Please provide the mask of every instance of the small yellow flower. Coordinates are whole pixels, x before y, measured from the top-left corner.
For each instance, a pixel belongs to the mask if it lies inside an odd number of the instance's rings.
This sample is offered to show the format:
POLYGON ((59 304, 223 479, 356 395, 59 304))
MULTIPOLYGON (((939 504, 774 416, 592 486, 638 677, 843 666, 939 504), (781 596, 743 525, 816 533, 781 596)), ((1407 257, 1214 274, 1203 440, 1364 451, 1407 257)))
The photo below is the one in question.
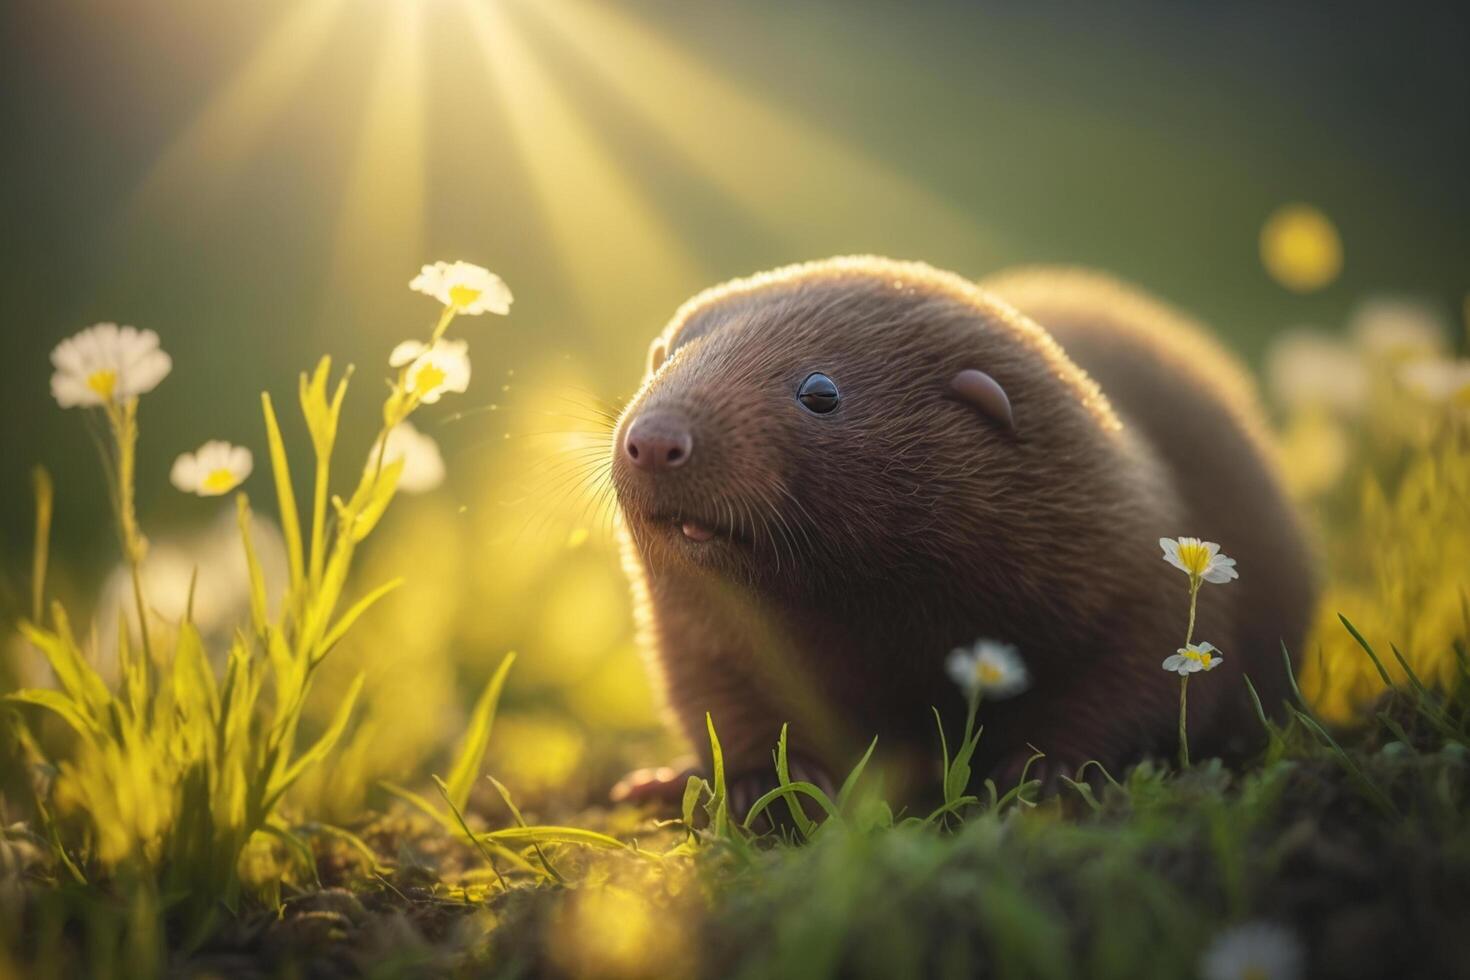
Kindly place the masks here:
POLYGON ((428 346, 419 341, 406 341, 398 345, 390 356, 390 365, 394 367, 406 367, 406 390, 421 402, 431 404, 437 402, 444 392, 465 392, 470 379, 471 370, 466 341, 441 339, 428 346))
POLYGON ((1219 651, 1211 643, 1203 642, 1198 644, 1191 643, 1179 649, 1176 654, 1165 659, 1162 664, 1163 669, 1185 675, 1201 671, 1210 671, 1223 662, 1223 657, 1218 656, 1219 651))
POLYGON ((969 648, 955 648, 946 660, 946 668, 952 679, 970 696, 978 694, 991 699, 1004 699, 1021 693, 1030 685, 1029 673, 1015 646, 988 639, 980 639, 969 648))
POLYGON ((1222 584, 1239 577, 1235 567, 1236 561, 1221 553, 1219 544, 1192 537, 1181 537, 1177 539, 1159 538, 1159 544, 1163 551, 1163 560, 1187 573, 1193 581, 1197 580, 1218 584, 1222 584))
POLYGON ((423 266, 421 271, 409 284, 411 289, 434 297, 447 306, 453 307, 457 314, 476 315, 488 312, 504 315, 508 314, 513 298, 509 289, 499 277, 482 267, 462 261, 441 262, 423 266))
POLYGON ((1218 934, 1199 961, 1202 980, 1296 980, 1303 975, 1304 949, 1296 935, 1284 927, 1268 922, 1251 922, 1218 934))
POLYGON ((171 370, 171 359, 159 346, 159 337, 152 331, 109 323, 98 323, 61 342, 52 352, 51 359, 56 370, 51 379, 52 395, 62 407, 99 406, 123 402, 154 389, 171 370))
POLYGON ((252 472, 253 458, 249 450, 223 441, 213 440, 205 443, 195 453, 183 453, 176 460, 171 470, 170 479, 174 486, 184 492, 206 497, 223 495, 240 485, 252 472))
MULTIPOLYGON (((383 447, 384 465, 403 460, 403 465, 396 488, 407 493, 422 493, 438 487, 445 478, 445 464, 437 442, 431 437, 422 433, 409 421, 405 420, 390 430, 383 447)), ((367 466, 368 472, 378 468, 378 446, 375 444, 367 466)))

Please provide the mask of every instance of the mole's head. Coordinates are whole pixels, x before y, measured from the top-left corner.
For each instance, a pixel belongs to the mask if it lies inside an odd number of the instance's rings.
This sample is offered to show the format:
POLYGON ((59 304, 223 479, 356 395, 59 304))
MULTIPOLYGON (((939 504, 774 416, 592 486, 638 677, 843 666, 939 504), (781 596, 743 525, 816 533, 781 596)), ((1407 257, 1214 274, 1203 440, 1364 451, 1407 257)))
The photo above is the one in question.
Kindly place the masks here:
POLYGON ((944 576, 958 562, 975 562, 976 523, 989 520, 1003 533, 1007 499, 1025 502, 1027 450, 1049 448, 1042 434, 1059 413, 1086 413, 1085 397, 1046 397, 1060 385, 1060 364, 1086 381, 1043 332, 1007 308, 987 301, 965 281, 921 265, 874 259, 842 259, 785 269, 718 287, 687 302, 652 347, 645 383, 619 422, 613 438, 613 481, 630 533, 649 567, 689 564, 712 569, 768 591, 794 592, 848 591, 853 583, 920 581, 944 576))

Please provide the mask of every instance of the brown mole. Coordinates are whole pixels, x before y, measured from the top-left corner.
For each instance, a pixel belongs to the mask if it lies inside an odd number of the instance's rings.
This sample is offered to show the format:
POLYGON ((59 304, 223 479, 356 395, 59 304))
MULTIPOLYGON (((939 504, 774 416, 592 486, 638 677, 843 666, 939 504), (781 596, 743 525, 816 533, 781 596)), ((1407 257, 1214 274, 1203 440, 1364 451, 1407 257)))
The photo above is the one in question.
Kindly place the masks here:
POLYGON ((1141 292, 1096 273, 1023 269, 976 284, 922 264, 853 256, 787 267, 709 289, 685 303, 651 348, 647 376, 614 432, 612 476, 623 515, 624 562, 667 702, 708 767, 707 711, 718 732, 737 805, 775 784, 771 753, 784 723, 802 776, 827 783, 842 777, 875 735, 895 778, 915 789, 937 781, 938 743, 932 705, 954 739, 965 703, 944 669, 947 653, 984 636, 1016 645, 1032 674, 1031 688, 1010 700, 983 703, 975 773, 1013 783, 1033 746, 1047 754, 1039 774, 1052 778, 1095 758, 1111 770, 1176 745, 1178 682, 1160 663, 1182 644, 1187 613, 1187 577, 1162 559, 1158 539, 1190 535, 1218 542, 1238 563, 1240 580, 1201 588, 1195 637, 1221 648, 1224 664, 1190 689, 1189 732, 1195 755, 1248 752, 1261 732, 1241 676, 1248 674, 1269 712, 1288 690, 1281 652, 1301 644, 1315 597, 1309 549, 1278 480, 1249 374, 1196 324, 1141 292))

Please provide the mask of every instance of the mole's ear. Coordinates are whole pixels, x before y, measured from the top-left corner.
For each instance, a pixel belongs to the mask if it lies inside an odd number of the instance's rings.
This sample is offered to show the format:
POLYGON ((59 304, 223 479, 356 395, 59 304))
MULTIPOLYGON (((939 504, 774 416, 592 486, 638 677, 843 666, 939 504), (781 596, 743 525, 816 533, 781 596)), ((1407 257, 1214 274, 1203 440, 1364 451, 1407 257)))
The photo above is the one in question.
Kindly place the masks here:
POLYGON ((976 369, 966 369, 957 373, 949 384, 955 396, 1010 432, 1016 431, 1010 400, 1001 385, 990 375, 976 369))
POLYGON ((664 338, 660 336, 654 340, 650 346, 648 355, 647 370, 649 374, 656 372, 666 359, 667 350, 664 338))

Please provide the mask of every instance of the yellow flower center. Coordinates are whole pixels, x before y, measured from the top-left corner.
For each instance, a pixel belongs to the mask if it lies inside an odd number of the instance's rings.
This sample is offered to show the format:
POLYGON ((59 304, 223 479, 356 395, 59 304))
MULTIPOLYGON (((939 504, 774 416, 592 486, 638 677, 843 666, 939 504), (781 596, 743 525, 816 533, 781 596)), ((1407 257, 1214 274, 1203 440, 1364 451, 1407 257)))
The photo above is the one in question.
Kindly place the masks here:
POLYGON ((981 662, 976 665, 975 677, 983 685, 993 685, 1003 680, 1004 672, 999 666, 988 662, 981 662))
POLYGON ((417 393, 422 394, 432 391, 444 383, 447 377, 446 373, 431 362, 423 365, 416 373, 414 377, 414 389, 417 393))
POLYGON ((1211 557, 1208 550, 1202 543, 1192 542, 1181 542, 1179 549, 1179 559, 1191 576, 1201 576, 1208 567, 1211 557))
POLYGON ((201 483, 202 488, 213 493, 223 493, 233 488, 237 484, 235 472, 227 468, 222 467, 214 470, 207 475, 201 483))
POLYGON ((1208 668, 1213 658, 1209 652, 1200 650, 1187 650, 1183 653, 1185 657, 1199 662, 1208 668))
POLYGON ((462 284, 453 286, 449 290, 451 304, 462 309, 477 300, 482 294, 484 290, 476 289, 462 284))
POLYGON ((87 379, 87 386, 102 398, 109 401, 113 398, 118 378, 116 371, 111 369, 103 369, 93 372, 87 379))

